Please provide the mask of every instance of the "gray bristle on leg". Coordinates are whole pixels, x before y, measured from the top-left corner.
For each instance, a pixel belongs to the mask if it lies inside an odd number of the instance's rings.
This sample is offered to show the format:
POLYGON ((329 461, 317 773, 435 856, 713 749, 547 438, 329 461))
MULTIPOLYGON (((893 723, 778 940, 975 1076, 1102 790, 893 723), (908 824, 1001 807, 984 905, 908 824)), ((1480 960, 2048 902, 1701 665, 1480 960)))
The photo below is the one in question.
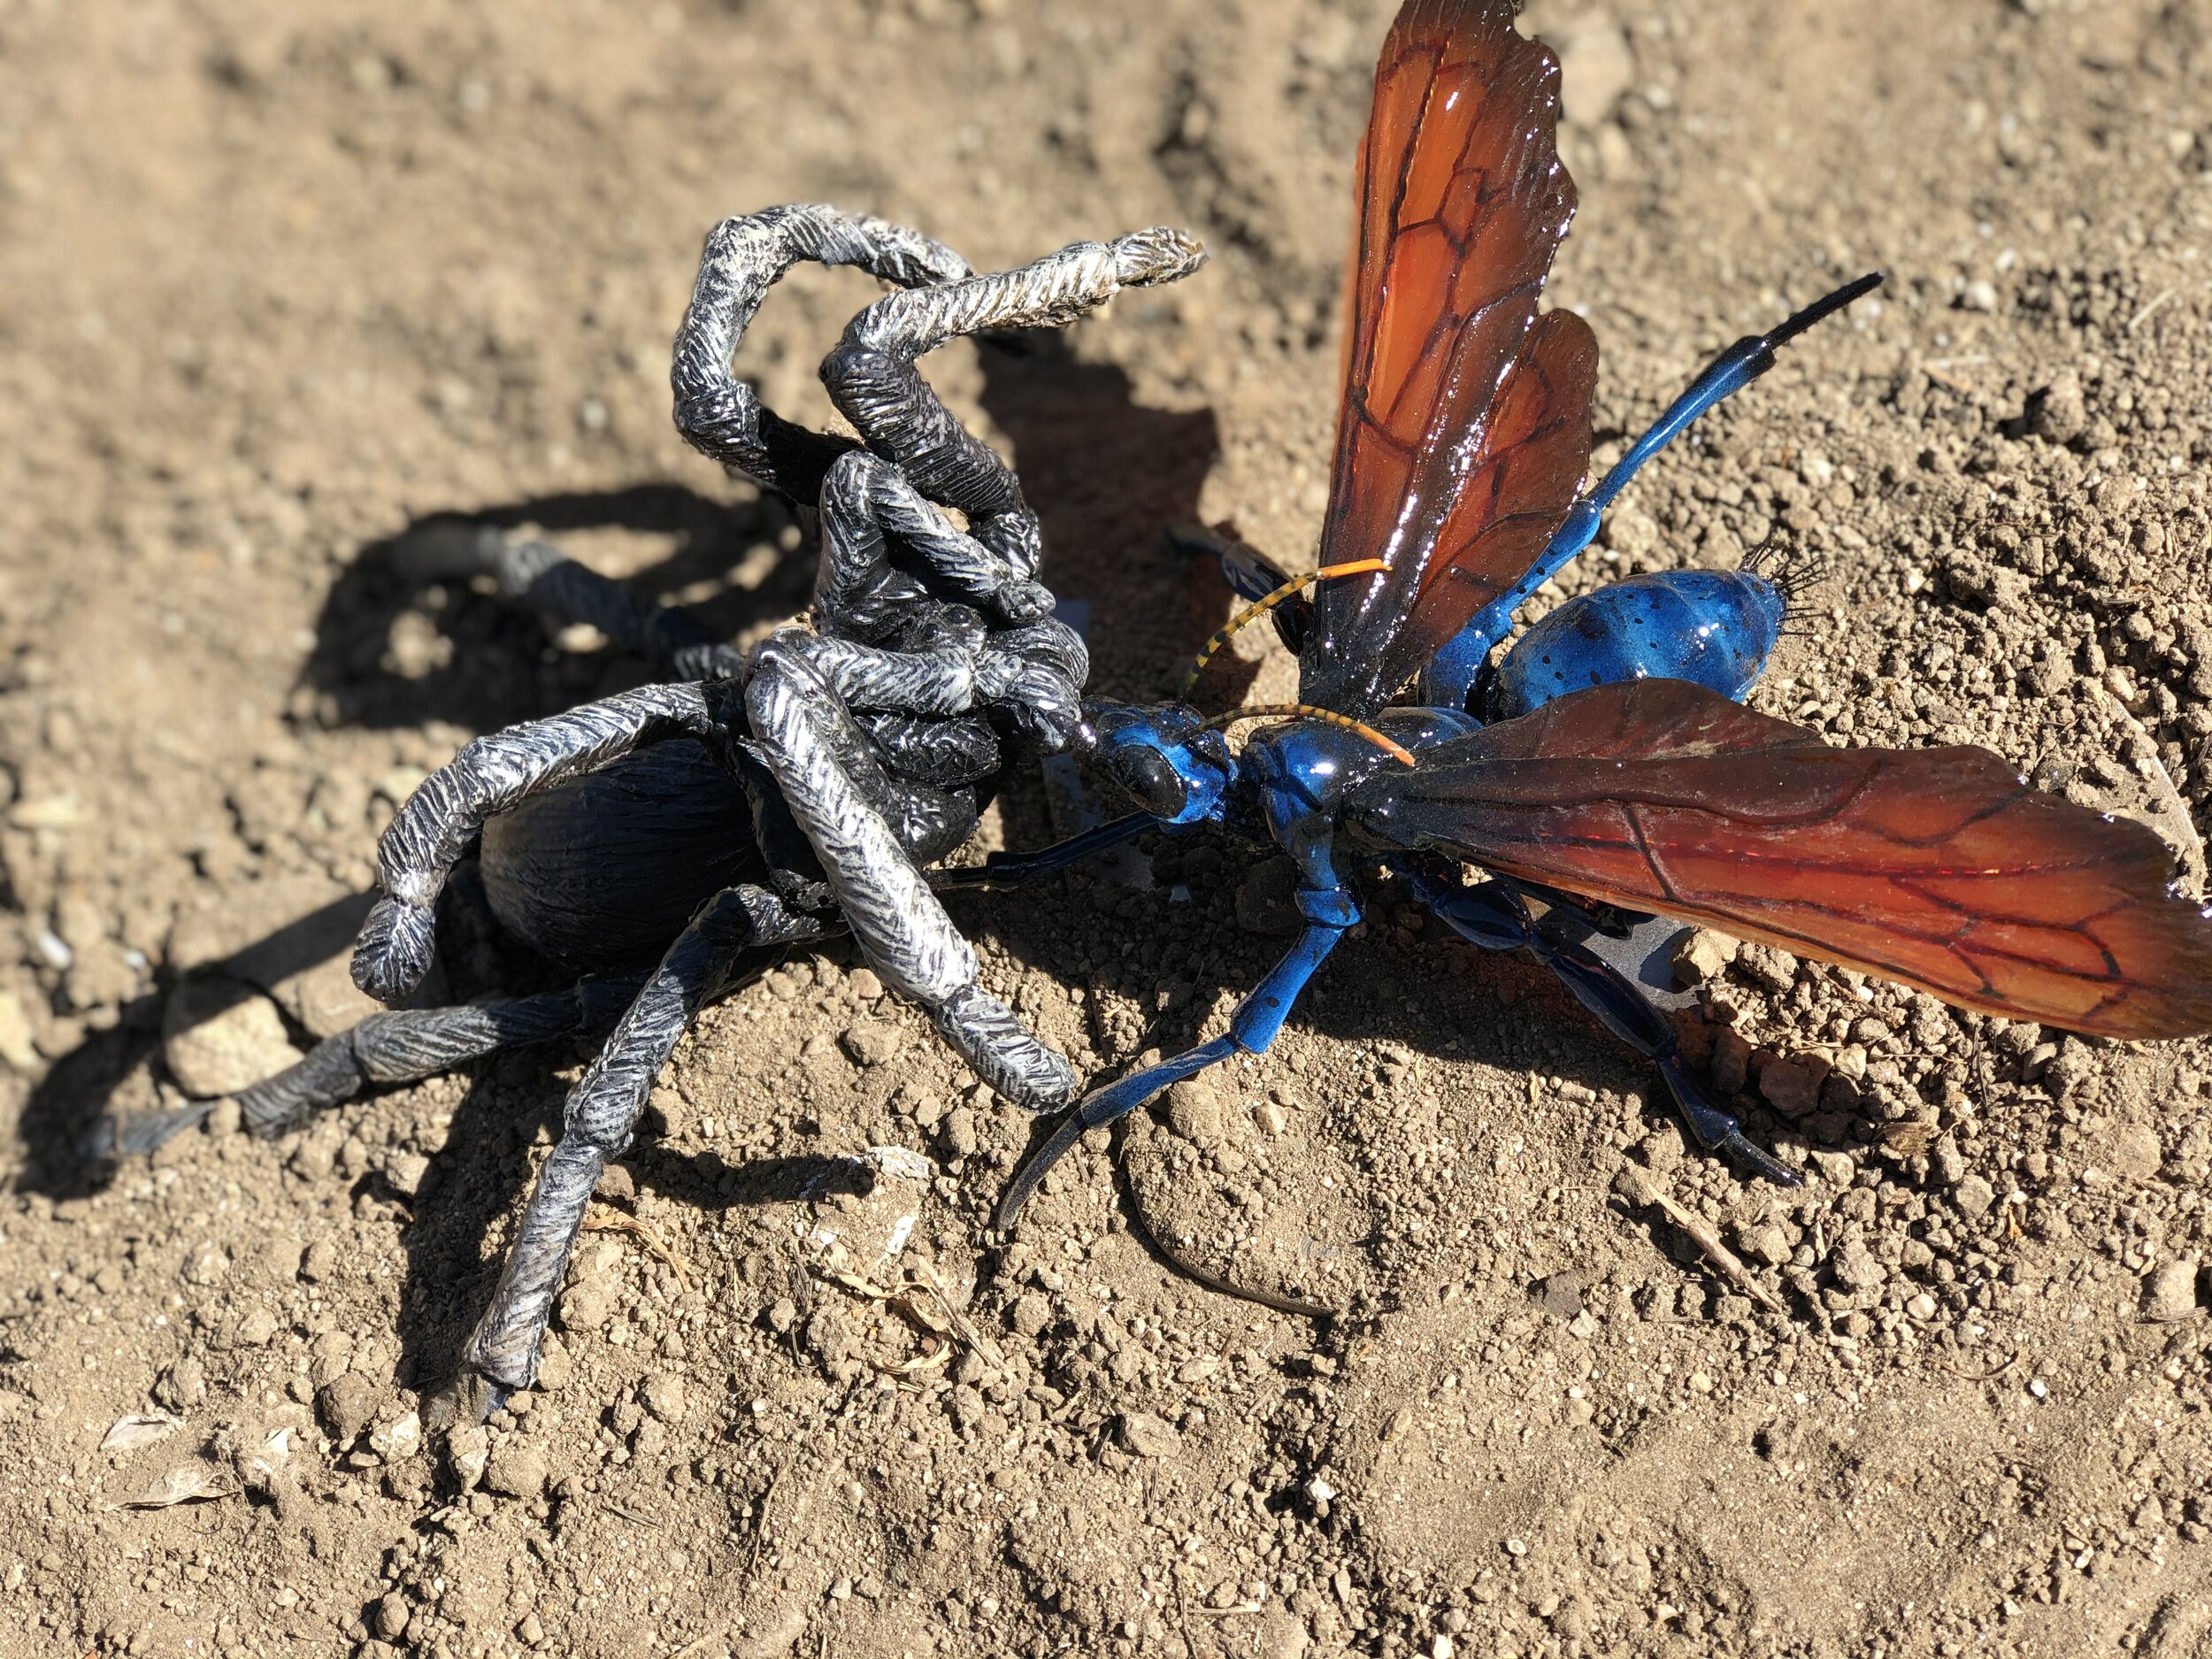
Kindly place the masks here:
POLYGON ((676 425, 694 449, 810 507, 818 503, 825 476, 837 458, 856 447, 850 440, 818 434, 780 419, 732 371, 731 359, 770 288, 797 263, 854 265, 903 288, 964 278, 969 267, 954 251, 910 228, 823 204, 792 204, 722 221, 707 236, 691 302, 676 337, 671 376, 676 425))
POLYGON ((258 1133, 272 1138, 288 1130, 313 1112, 352 1098, 365 1080, 355 1055, 352 1032, 324 1039, 298 1063, 242 1092, 238 1098, 246 1123, 258 1133))
POLYGON ((1006 1004, 974 983, 961 987, 933 1012, 938 1029, 986 1084, 1006 1099, 1031 1111, 1044 1112, 1059 1109, 1073 1099, 1080 1081, 1068 1060, 1034 1037, 1006 1004))
POLYGON ((747 952, 818 935, 823 925, 815 918, 795 914, 762 887, 741 887, 718 895, 703 905, 629 1005, 600 1054, 570 1093, 564 1108, 564 1135, 540 1172, 492 1298, 467 1349, 472 1371, 505 1388, 526 1387, 535 1379, 540 1342, 593 1189, 608 1160, 627 1149, 655 1081, 698 1008, 719 993, 740 957, 747 952))
POLYGON ((350 972, 357 987, 380 1002, 391 1003, 409 995, 428 973, 434 950, 434 915, 428 906, 411 903, 388 895, 378 901, 365 921, 356 942, 350 972))
POLYGON ((357 944, 351 970, 357 987, 381 1002, 393 1002, 413 990, 429 969, 433 949, 434 905, 453 866, 475 843, 486 819, 552 786, 595 770, 647 744, 680 734, 697 738, 713 752, 728 752, 734 736, 718 717, 726 698, 734 701, 733 689, 712 682, 644 687, 474 740, 414 790, 378 843, 379 877, 388 896, 373 908, 357 944))

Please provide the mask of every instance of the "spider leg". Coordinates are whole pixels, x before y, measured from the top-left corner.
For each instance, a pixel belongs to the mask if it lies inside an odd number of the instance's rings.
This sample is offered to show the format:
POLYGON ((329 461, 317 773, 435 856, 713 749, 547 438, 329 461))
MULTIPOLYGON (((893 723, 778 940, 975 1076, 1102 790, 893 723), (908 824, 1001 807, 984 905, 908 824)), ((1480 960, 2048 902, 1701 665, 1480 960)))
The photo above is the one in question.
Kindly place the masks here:
MULTIPOLYGON (((367 1084, 398 1083, 428 1078, 504 1048, 566 1036, 587 1036, 607 1031, 635 995, 643 979, 634 976, 581 982, 566 989, 501 1002, 371 1014, 350 1029, 324 1040, 294 1064, 236 1094, 247 1126, 265 1139, 281 1135, 318 1112, 349 1101, 367 1084)), ((88 1157, 149 1155, 177 1133, 203 1123, 217 1102, 208 1099, 164 1111, 102 1117, 82 1143, 88 1157)))
POLYGON ((402 539, 393 549, 394 565, 403 575, 418 584, 480 575, 490 576, 505 597, 519 600, 561 623, 588 623, 624 649, 655 664, 669 679, 687 681, 734 677, 742 671, 742 655, 687 610, 654 605, 624 584, 589 570, 544 541, 512 539, 501 528, 449 520, 426 525, 402 539))
POLYGON ((672 373, 675 423, 686 440, 705 455, 809 508, 817 504, 830 465, 856 446, 849 440, 818 434, 780 419, 731 370, 731 359, 769 288, 798 262, 857 266, 884 280, 909 288, 964 278, 970 269, 956 252, 911 229, 822 204, 793 204, 723 220, 706 237, 693 296, 676 337, 672 373))
POLYGON ((1203 264, 1204 251, 1194 239, 1173 228, 1152 227, 1103 242, 1080 242, 1008 272, 966 276, 887 296, 859 312, 822 365, 821 376, 833 401, 860 434, 870 449, 892 460, 923 496, 959 509, 969 518, 972 535, 1002 557, 1021 578, 1033 577, 1041 554, 1038 523, 1010 470, 990 449, 962 426, 915 369, 916 359, 952 338, 989 331, 1066 325, 1099 306, 1122 288, 1179 280, 1203 264))
POLYGON ((825 931, 823 920, 789 910, 764 887, 747 886, 729 888, 702 907, 622 1014, 596 1059, 572 1089, 564 1106, 564 1133, 539 1172, 489 1304, 466 1348, 465 1364, 494 1391, 486 1414, 508 1390, 529 1386, 535 1378, 540 1341, 594 1187, 608 1162, 627 1150, 655 1080, 698 1009, 726 989, 733 967, 746 952, 812 937, 825 931))
POLYGON ((352 964, 356 985, 382 1002, 396 1001, 419 984, 431 964, 435 899, 454 864, 474 841, 486 818, 552 785, 592 771, 648 743, 684 733, 699 738, 718 753, 729 744, 722 682, 645 687, 473 740, 416 789, 379 840, 379 876, 385 892, 363 925, 352 964))
POLYGON ((1472 888, 1448 887, 1425 872, 1409 871, 1409 887, 1430 910, 1463 938, 1486 950, 1526 949, 1552 972, 1611 1034, 1655 1064, 1695 1141, 1709 1152, 1721 1154, 1747 1171, 1782 1186, 1799 1187, 1802 1179, 1743 1133, 1740 1121, 1709 1099, 1688 1069, 1669 1022, 1625 975, 1582 944, 1554 939, 1535 924, 1519 892, 1509 883, 1493 879, 1472 888))
POLYGON ((822 547, 814 595, 814 620, 822 632, 872 642, 883 641, 910 621, 916 603, 941 596, 988 611, 1006 624, 1024 624, 1051 615, 1055 596, 994 549, 959 529, 893 464, 863 449, 843 455, 830 467, 821 495, 822 547), (920 560, 934 580, 927 583, 890 563, 887 536, 920 560))
MULTIPOLYGON (((887 983, 927 1009, 942 1033, 982 1079, 1008 1098, 1032 1110, 1050 1110, 1073 1095, 1077 1078, 1066 1059, 1033 1036, 1005 1005, 979 985, 974 951, 943 910, 895 820, 923 790, 889 780, 813 655, 818 649, 843 643, 787 632, 757 648, 746 691, 756 756, 772 774, 782 801, 818 858, 846 921, 874 969, 887 983)), ((941 662, 922 657, 910 664, 917 675, 941 662)), ((825 652, 833 667, 847 663, 843 657, 825 652)))

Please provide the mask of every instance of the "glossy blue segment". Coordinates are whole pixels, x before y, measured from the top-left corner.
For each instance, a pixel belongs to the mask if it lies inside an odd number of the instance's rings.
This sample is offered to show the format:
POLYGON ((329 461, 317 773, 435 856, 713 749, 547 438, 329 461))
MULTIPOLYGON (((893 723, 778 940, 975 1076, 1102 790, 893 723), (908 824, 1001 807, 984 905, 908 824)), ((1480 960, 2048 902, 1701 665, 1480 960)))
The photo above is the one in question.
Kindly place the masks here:
MULTIPOLYGON (((1380 767, 1402 764, 1359 733, 1317 720, 1300 720, 1256 734, 1240 757, 1242 775, 1253 789, 1271 838, 1298 864, 1302 889, 1315 893, 1343 889, 1347 884, 1333 863, 1333 842, 1337 805, 1346 790, 1380 767)), ((1449 709, 1409 708, 1383 710, 1374 720, 1377 730, 1414 752, 1479 730, 1479 722, 1449 709)))
POLYGON ((1179 1055, 1131 1074, 1087 1098, 1077 1110, 1075 1119, 1087 1128, 1108 1125, 1179 1082, 1236 1053, 1237 1045, 1232 1035, 1225 1034, 1179 1055))
MULTIPOLYGON (((1345 926, 1310 924, 1299 941, 1239 1006, 1232 1020, 1231 1034, 1239 1048, 1254 1054, 1264 1052, 1277 1038, 1299 995, 1345 932, 1345 926)), ((1358 912, 1349 905, 1349 894, 1343 895, 1354 921, 1358 912)))
POLYGON ((1786 611, 1786 595, 1776 583, 1755 571, 1652 572, 1617 582, 1561 604, 1517 641, 1501 666, 1486 712, 1493 720, 1514 718, 1573 690, 1647 677, 1691 680, 1740 702, 1753 688, 1779 635, 1786 611))
POLYGON ((1510 634, 1515 614, 1536 591, 1590 543, 1600 526, 1601 512, 1594 496, 1586 496, 1576 503, 1540 557, 1513 588, 1481 609, 1462 632, 1439 651, 1421 676, 1421 699, 1431 707, 1464 710, 1472 686, 1494 647, 1510 634))
POLYGON ((1578 942, 1552 937, 1534 920, 1520 891, 1510 882, 1496 879, 1467 889, 1436 880, 1418 869, 1402 871, 1415 896, 1459 935, 1487 951, 1529 950, 1614 1037, 1655 1064, 1700 1145, 1777 1184, 1794 1187, 1801 1179, 1742 1133, 1740 1121, 1707 1098, 1684 1064, 1671 1024, 1619 970, 1578 942))
MULTIPOLYGON (((1248 1053, 1263 1053, 1277 1037, 1302 991, 1349 926, 1312 923, 1299 941, 1235 1010, 1228 1033, 1129 1075, 1086 1098, 1076 1110, 1075 1118, 1087 1128, 1111 1123, 1173 1085, 1242 1050, 1248 1053)), ((1340 910, 1355 923, 1359 915, 1348 893, 1341 895, 1340 910)))
POLYGON ((1221 731, 1207 727, 1202 717, 1187 704, 1172 703, 1133 707, 1099 703, 1087 709, 1091 744, 1106 774, 1162 825, 1186 826, 1218 819, 1225 811, 1231 786, 1237 780, 1238 765, 1221 731))

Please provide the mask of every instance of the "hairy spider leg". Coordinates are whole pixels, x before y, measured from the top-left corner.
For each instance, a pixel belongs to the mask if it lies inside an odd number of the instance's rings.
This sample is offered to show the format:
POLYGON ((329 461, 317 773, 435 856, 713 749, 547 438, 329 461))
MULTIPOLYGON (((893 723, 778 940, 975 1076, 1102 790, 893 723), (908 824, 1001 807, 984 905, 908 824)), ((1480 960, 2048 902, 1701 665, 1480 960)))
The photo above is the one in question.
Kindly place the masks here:
POLYGON ((974 951, 950 919, 890 819, 914 791, 895 789, 868 749, 865 740, 810 657, 780 634, 757 649, 746 694, 756 756, 772 773, 780 799, 817 853, 840 910, 872 966, 893 987, 927 1009, 941 1033, 982 1079, 1008 1099, 1035 1110, 1056 1108, 1075 1095, 1077 1078, 1066 1058, 1035 1038, 1004 1003, 981 986, 974 951))
POLYGON ((1276 1039, 1300 995, 1348 928, 1357 924, 1361 915, 1349 889, 1300 887, 1296 899, 1307 924, 1300 939, 1233 1013, 1229 1031, 1184 1053, 1134 1072, 1083 1099, 1014 1179, 994 1211, 993 1225, 1000 1231, 1010 1231, 1025 1202, 1053 1165, 1087 1130, 1110 1124, 1174 1085, 1240 1053, 1263 1054, 1276 1039))
POLYGON ((1206 254, 1194 239, 1170 227, 1150 227, 1104 242, 1079 242, 1010 271, 968 276, 884 296, 856 316, 820 367, 825 388, 871 449, 895 463, 923 496, 958 508, 970 520, 972 534, 1007 559, 1023 579, 1034 576, 1041 552, 1038 519, 1024 500, 1012 470, 952 415, 915 369, 916 359, 955 337, 1037 326, 1062 326, 1096 309, 1122 288, 1177 280, 1201 267, 1206 254))
POLYGON ((480 1418, 535 1379, 541 1340, 592 1193, 607 1164, 627 1150, 656 1079, 697 1010, 724 990, 733 967, 746 952, 815 937, 824 931, 821 919, 791 910, 764 888, 749 885, 726 890, 703 905, 650 974, 565 1103, 563 1135, 540 1171, 488 1306, 466 1347, 466 1367, 488 1386, 488 1397, 461 1403, 480 1418))
POLYGON ((435 901, 454 866, 476 840, 487 818, 546 788, 592 771, 649 743, 685 734, 699 739, 712 755, 726 754, 732 745, 734 689, 727 681, 647 686, 473 740, 416 789, 379 839, 379 880, 385 892, 363 924, 352 961, 352 978, 360 990, 387 1004, 405 996, 420 983, 433 961, 435 901))
POLYGON ((1801 1186, 1801 1178, 1745 1135, 1739 1120, 1709 1101, 1686 1065, 1670 1023, 1620 972, 1582 944, 1552 938, 1534 921, 1520 892, 1509 881, 1494 878, 1469 889, 1448 885, 1431 872, 1401 866, 1414 895, 1460 937, 1487 951, 1525 949, 1555 975, 1613 1036, 1654 1064, 1693 1135, 1705 1150, 1726 1156, 1747 1171, 1785 1187, 1801 1186))
POLYGON ((850 438, 818 434, 780 419, 731 370, 732 357, 772 287, 799 262, 857 266, 880 280, 908 288, 956 280, 970 273, 966 262, 955 251, 913 229, 822 204, 780 206, 720 221, 706 236, 692 299, 675 338, 671 374, 676 426, 694 449, 810 510, 817 504, 828 467, 856 445, 850 438))
POLYGON ((1514 612, 1595 537, 1604 511, 1639 470, 1699 417, 1775 366, 1775 349, 1881 284, 1883 273, 1872 272, 1842 286, 1793 315, 1766 334, 1742 338, 1718 355, 1591 490, 1576 502, 1537 561, 1514 587, 1484 607, 1458 635, 1440 649, 1422 675, 1424 703, 1462 710, 1479 673, 1494 647, 1510 633, 1514 612))

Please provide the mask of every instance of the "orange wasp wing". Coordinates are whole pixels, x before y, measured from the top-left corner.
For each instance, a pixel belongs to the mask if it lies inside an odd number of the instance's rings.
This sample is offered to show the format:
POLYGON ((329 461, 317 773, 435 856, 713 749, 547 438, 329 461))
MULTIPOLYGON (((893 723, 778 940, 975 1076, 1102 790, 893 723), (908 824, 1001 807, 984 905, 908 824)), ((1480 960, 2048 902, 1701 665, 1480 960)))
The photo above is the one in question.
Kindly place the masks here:
POLYGON ((1413 772, 1389 769, 1356 794, 1352 823, 1365 838, 1391 846, 1441 850, 1485 868, 1632 908, 1654 910, 1911 985, 1967 1008, 2116 1039, 2170 1038, 2212 1031, 2212 915, 2172 890, 2173 856, 2150 830, 2034 790, 1995 755, 1981 749, 1841 749, 1686 681, 1645 680, 1596 687, 1549 703, 1532 714, 1425 752, 1413 772))
POLYGON ((1301 699, 1357 716, 1373 712, 1469 619, 1527 569, 1570 508, 1586 469, 1597 346, 1587 325, 1570 312, 1536 316, 1537 299, 1576 205, 1575 188, 1555 154, 1559 70, 1553 52, 1514 31, 1512 0, 1411 0, 1398 15, 1378 64, 1374 104, 1358 161, 1360 200, 1347 326, 1344 382, 1321 563, 1383 557, 1387 572, 1326 585, 1317 600, 1317 625, 1302 656, 1301 699))

